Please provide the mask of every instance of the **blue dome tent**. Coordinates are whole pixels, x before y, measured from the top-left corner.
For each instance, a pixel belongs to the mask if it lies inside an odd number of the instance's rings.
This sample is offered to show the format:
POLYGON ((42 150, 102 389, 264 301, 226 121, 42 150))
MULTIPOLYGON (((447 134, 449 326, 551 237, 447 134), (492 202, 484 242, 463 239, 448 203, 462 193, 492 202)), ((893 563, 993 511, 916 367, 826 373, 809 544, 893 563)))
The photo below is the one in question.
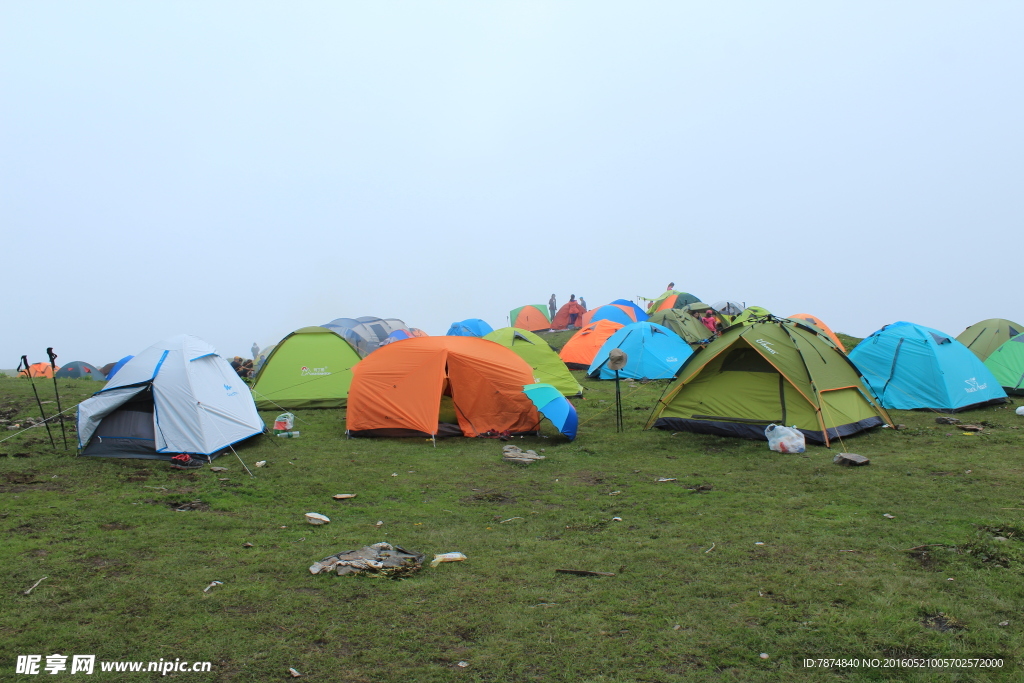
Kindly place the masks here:
POLYGON ((899 321, 886 326, 867 337, 849 353, 849 358, 862 374, 865 383, 884 408, 907 409, 932 409, 953 412, 990 403, 1006 401, 1006 394, 992 373, 975 354, 952 336, 937 330, 903 321, 899 321))
POLYGON ((692 349, 681 337, 669 329, 657 324, 646 322, 637 322, 624 326, 607 339, 596 355, 587 373, 589 377, 603 379, 615 379, 615 371, 608 368, 609 352, 617 347, 627 354, 627 362, 619 372, 619 376, 624 378, 671 379, 692 354, 692 349))

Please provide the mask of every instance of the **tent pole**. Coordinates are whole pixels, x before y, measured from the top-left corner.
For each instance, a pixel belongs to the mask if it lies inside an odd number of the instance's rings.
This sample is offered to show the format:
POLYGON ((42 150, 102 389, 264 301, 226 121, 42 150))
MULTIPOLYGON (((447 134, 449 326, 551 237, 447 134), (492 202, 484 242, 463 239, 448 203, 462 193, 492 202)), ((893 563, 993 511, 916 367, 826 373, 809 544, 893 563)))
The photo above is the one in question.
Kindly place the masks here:
MULTIPOLYGON (((38 406, 52 446, 55 450, 55 444, 42 404, 35 387, 30 368, 26 355, 22 355, 21 360, 22 364, 24 364, 26 375, 28 378, 32 387, 38 406)), ((19 371, 21 366, 19 364, 19 371)))
POLYGON ((58 411, 58 415, 60 418, 60 422, 65 452, 68 449, 64 424, 62 413, 63 413, 60 401, 57 383, 55 362, 57 356, 53 351, 53 347, 48 347, 46 351, 49 358, 50 363, 53 376, 53 380, 58 411))

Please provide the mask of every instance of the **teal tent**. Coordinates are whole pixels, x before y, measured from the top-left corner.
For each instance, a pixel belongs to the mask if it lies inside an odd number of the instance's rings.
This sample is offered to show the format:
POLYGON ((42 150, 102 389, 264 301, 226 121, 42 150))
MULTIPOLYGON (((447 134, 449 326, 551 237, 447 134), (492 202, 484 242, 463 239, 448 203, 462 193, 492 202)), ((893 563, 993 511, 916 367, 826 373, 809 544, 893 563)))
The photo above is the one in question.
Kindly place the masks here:
POLYGON ((886 326, 867 337, 849 353, 849 358, 862 374, 865 383, 884 408, 907 409, 933 409, 953 412, 990 403, 1005 402, 1006 394, 990 370, 965 346, 951 336, 937 330, 901 321, 886 326))

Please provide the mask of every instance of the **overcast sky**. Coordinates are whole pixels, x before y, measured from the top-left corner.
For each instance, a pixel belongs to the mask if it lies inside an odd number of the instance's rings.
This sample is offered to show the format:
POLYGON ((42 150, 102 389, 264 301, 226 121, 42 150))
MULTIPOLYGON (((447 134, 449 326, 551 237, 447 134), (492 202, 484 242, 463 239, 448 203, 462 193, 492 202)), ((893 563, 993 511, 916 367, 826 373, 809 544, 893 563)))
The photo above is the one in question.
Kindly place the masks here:
POLYGON ((223 355, 244 355, 300 327, 363 314, 396 318, 439 335, 454 321, 477 316, 500 328, 513 307, 581 294, 591 307, 617 298, 656 297, 670 281, 710 303, 729 298, 783 314, 812 313, 838 331, 861 337, 900 318, 955 334, 990 316, 1024 321, 1019 271, 1024 205, 1023 2, 631 2, 494 0, 465 2, 0 2, 0 8, 0 279, 4 300, 0 367, 14 367, 22 353, 39 362, 52 345, 63 361, 84 360, 101 366, 174 334, 191 333, 213 343, 223 355))

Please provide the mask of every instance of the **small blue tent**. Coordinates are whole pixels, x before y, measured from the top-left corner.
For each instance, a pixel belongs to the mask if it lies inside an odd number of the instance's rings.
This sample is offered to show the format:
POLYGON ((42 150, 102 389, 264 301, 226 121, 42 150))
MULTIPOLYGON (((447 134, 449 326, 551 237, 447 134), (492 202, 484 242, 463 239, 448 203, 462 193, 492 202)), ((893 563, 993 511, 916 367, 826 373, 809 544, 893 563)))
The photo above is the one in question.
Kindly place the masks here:
POLYGON ((648 320, 649 317, 645 310, 629 300, 623 299, 618 299, 611 302, 611 304, 629 307, 634 311, 637 322, 642 322, 648 320))
POLYGON ((452 324, 445 336, 454 336, 483 337, 493 332, 493 328, 487 323, 480 319, 468 319, 452 324))
POLYGON ((901 321, 887 325, 866 338, 849 353, 849 358, 862 374, 865 383, 884 408, 907 409, 933 409, 953 412, 985 404, 1006 401, 1006 394, 990 371, 975 354, 952 336, 931 328, 901 321))
POLYGON ((618 348, 626 353, 627 361, 624 367, 619 370, 619 376, 627 378, 671 379, 692 353, 692 349, 682 338, 667 328, 650 322, 637 322, 624 326, 609 337, 596 354, 587 374, 592 378, 607 379, 615 379, 615 371, 607 368, 610 350, 618 348))

